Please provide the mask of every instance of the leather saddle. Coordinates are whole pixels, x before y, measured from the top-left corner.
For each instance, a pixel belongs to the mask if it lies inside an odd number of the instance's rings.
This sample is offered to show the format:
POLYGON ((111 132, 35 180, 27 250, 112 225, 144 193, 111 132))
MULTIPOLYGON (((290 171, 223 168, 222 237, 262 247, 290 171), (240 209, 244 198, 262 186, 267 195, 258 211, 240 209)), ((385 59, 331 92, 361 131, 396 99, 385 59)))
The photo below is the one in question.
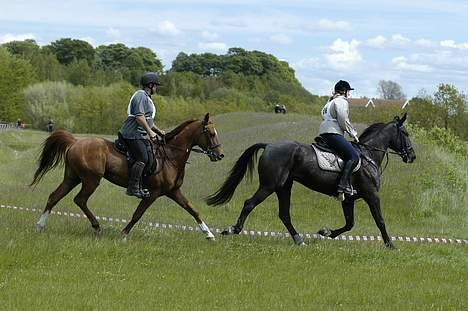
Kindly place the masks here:
MULTIPOLYGON (((155 155, 154 145, 151 141, 150 144, 146 144, 149 162, 145 167, 143 172, 143 176, 147 176, 154 175, 159 173, 160 167, 158 159, 155 155)), ((131 155, 128 151, 128 147, 123 137, 118 132, 118 138, 114 142, 114 148, 120 153, 126 156, 129 169, 131 168, 136 161, 131 155)))
MULTIPOLYGON (((344 165, 344 161, 337 155, 333 149, 328 146, 323 138, 319 136, 315 137, 315 142, 311 144, 316 154, 318 164, 321 169, 327 171, 341 172, 344 165)), ((354 167, 353 173, 359 170, 361 166, 361 158, 359 161, 355 168, 354 167)))

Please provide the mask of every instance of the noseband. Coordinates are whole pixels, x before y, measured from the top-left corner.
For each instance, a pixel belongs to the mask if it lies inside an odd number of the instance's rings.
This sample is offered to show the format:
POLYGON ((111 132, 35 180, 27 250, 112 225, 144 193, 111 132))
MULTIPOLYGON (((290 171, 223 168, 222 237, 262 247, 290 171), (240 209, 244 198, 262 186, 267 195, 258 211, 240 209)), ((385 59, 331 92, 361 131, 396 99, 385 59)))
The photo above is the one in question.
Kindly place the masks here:
POLYGON ((202 133, 207 136, 206 137, 210 145, 205 149, 193 148, 192 147, 192 151, 198 153, 206 154, 210 159, 213 157, 217 157, 218 155, 213 151, 217 148, 221 146, 221 144, 212 144, 211 137, 210 138, 209 128, 214 128, 214 124, 205 124, 203 127, 202 133))

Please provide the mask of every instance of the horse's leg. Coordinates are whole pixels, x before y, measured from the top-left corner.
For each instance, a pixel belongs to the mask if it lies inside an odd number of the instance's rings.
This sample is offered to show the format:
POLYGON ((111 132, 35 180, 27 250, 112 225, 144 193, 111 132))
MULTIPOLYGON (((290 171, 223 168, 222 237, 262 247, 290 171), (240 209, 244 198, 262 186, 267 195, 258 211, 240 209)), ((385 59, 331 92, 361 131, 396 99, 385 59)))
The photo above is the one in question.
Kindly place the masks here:
POLYGON ((369 196, 365 196, 364 199, 368 205, 375 222, 381 233, 384 242, 387 247, 391 249, 395 249, 395 247, 392 242, 387 233, 386 228, 380 207, 380 199, 378 195, 379 194, 373 194, 369 196))
POLYGON ((46 226, 49 215, 53 207, 65 196, 77 185, 80 183, 79 179, 65 176, 64 180, 61 183, 49 196, 46 206, 41 216, 36 225, 38 231, 42 231, 46 226))
POLYGON ((291 195, 292 181, 288 181, 283 187, 276 191, 279 203, 279 217, 289 232, 293 239, 296 244, 301 246, 305 245, 303 237, 299 235, 292 224, 290 214, 290 199, 291 195))
POLYGON ((158 196, 156 196, 152 195, 151 197, 147 198, 141 200, 137 208, 134 213, 133 212, 132 218, 127 225, 122 231, 122 238, 123 240, 127 240, 128 235, 130 231, 133 227, 140 219, 143 215, 148 207, 156 200, 158 196))
POLYGON ((334 238, 347 231, 350 231, 354 225, 354 200, 347 197, 342 203, 342 207, 346 223, 344 226, 338 229, 334 230, 330 230, 329 228, 325 227, 319 230, 318 233, 323 236, 327 237, 334 238))
POLYGON ((167 195, 176 202, 190 214, 196 221, 201 231, 206 234, 206 238, 210 240, 214 240, 216 238, 215 237, 208 227, 200 217, 198 212, 194 209, 192 205, 188 200, 182 193, 180 189, 176 189, 168 194, 167 195))
POLYGON ((87 202, 89 198, 94 192, 99 185, 101 177, 94 175, 88 175, 82 179, 82 185, 81 189, 74 199, 75 205, 76 203, 87 217, 91 224, 96 234, 100 234, 101 230, 99 223, 91 211, 87 208, 87 202))
POLYGON ((259 188, 253 196, 244 202, 244 205, 236 224, 223 230, 222 234, 225 235, 235 234, 239 234, 242 230, 247 217, 255 207, 266 199, 273 191, 261 186, 259 188))

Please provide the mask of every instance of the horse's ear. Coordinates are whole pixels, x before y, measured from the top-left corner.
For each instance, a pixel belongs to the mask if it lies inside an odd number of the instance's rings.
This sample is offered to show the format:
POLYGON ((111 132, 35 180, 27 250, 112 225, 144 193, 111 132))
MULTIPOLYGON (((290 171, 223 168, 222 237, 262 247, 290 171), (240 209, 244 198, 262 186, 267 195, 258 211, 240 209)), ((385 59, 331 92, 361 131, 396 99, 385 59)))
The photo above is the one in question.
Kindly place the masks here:
POLYGON ((210 116, 209 113, 206 113, 205 118, 204 116, 204 121, 202 121, 206 124, 208 124, 210 116))
POLYGON ((401 119, 399 121, 400 125, 401 125, 406 121, 407 117, 407 113, 405 111, 405 113, 401 119))

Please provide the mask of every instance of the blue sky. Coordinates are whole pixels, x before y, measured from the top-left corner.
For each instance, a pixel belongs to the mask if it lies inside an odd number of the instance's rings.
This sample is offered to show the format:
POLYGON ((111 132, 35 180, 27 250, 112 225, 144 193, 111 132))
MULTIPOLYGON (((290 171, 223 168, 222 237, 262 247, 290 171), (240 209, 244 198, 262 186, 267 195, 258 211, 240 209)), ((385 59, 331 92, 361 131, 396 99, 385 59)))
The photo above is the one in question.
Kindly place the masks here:
POLYGON ((264 51, 290 63, 302 85, 315 94, 329 95, 336 80, 347 79, 356 90, 354 96, 376 96, 378 80, 392 80, 399 83, 408 96, 414 96, 423 88, 429 93, 433 92, 439 83, 453 83, 460 91, 468 92, 468 1, 438 0, 387 1, 285 0, 256 1, 238 0, 202 0, 198 1, 180 0, 165 1, 159 0, 106 0, 102 1, 80 0, 24 1, 0 0, 0 43, 33 37, 41 46, 61 38, 69 37, 89 41, 93 46, 121 42, 131 47, 142 46, 152 48, 168 69, 178 52, 195 53, 210 52, 222 54, 230 47, 241 47, 246 49, 264 51))

